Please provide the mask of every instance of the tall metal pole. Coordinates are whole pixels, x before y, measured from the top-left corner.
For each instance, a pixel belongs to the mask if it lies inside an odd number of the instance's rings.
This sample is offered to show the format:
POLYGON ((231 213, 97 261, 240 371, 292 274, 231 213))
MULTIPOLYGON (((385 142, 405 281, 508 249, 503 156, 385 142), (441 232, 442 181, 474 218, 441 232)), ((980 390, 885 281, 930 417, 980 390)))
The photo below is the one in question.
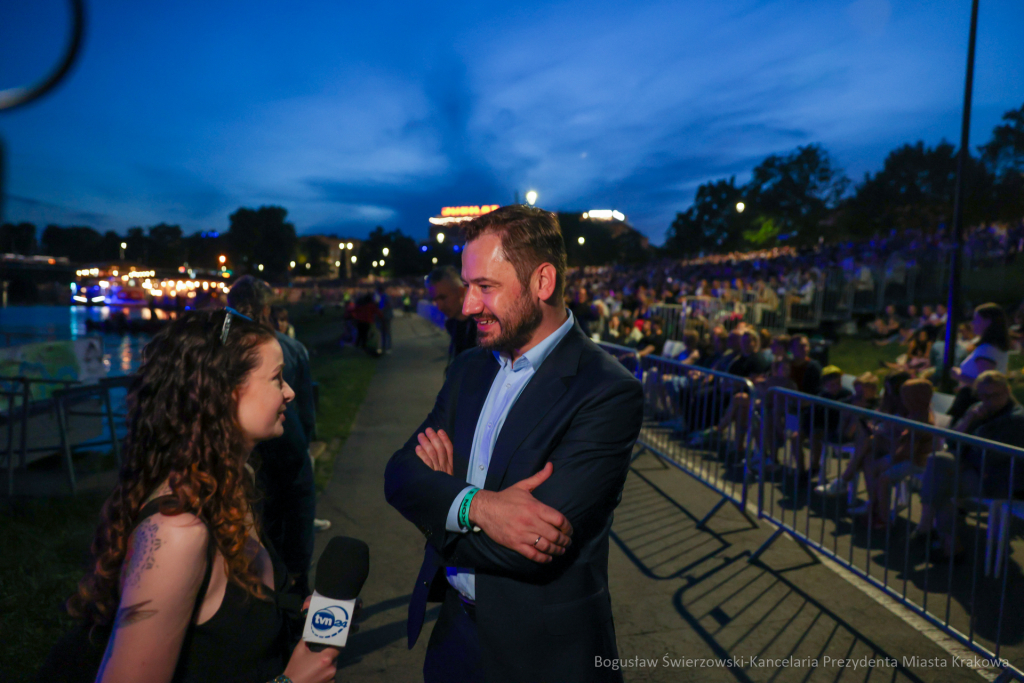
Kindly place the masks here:
POLYGON ((950 274, 947 310, 948 315, 945 338, 942 378, 942 389, 947 392, 951 392, 956 388, 950 373, 955 361, 955 350, 958 337, 957 329, 961 318, 962 298, 961 293, 962 255, 964 239, 963 212, 965 177, 969 155, 969 134, 972 94, 977 22, 979 0, 973 0, 970 28, 961 135, 960 147, 958 156, 954 200, 953 230, 954 242, 950 260, 950 274))

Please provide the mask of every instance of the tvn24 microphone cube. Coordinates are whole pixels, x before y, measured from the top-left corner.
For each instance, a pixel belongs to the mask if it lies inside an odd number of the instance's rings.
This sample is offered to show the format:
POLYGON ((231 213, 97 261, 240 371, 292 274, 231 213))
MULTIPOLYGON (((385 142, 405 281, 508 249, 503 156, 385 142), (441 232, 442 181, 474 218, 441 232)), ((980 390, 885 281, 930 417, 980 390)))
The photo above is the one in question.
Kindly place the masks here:
POLYGON ((312 596, 302 638, 312 647, 344 647, 347 642, 358 595, 368 575, 369 567, 369 550, 366 542, 346 537, 336 537, 331 539, 317 563, 315 589, 312 596))

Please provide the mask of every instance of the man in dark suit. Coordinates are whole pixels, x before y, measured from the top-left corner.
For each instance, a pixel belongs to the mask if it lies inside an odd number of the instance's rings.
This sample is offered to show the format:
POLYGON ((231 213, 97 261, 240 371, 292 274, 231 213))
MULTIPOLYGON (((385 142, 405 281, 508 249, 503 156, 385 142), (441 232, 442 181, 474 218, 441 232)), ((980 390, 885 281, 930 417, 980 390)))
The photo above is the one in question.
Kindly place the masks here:
POLYGON ((410 648, 420 635, 427 599, 444 601, 428 645, 423 677, 428 683, 621 681, 621 673, 596 662, 617 657, 607 577, 608 535, 642 421, 643 400, 640 382, 586 337, 563 304, 565 249, 556 217, 550 213, 523 205, 501 208, 466 224, 462 275, 468 286, 463 311, 476 320, 479 346, 460 355, 452 365, 434 407, 414 436, 390 459, 384 476, 387 500, 426 535, 426 554, 410 603, 408 628, 410 648))

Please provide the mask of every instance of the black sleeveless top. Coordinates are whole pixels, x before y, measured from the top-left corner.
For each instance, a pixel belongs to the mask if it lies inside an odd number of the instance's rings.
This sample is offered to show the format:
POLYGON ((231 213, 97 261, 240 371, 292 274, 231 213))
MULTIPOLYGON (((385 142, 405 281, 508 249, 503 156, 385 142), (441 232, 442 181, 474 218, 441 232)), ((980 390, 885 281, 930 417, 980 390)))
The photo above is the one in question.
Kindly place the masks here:
MULTIPOLYGON (((188 626, 173 679, 174 683, 266 683, 282 673, 301 625, 290 618, 298 615, 302 598, 282 591, 287 581, 287 573, 271 544, 261 539, 270 556, 274 571, 275 590, 267 589, 269 601, 255 598, 233 582, 228 581, 222 603, 216 613, 205 623, 188 626)), ((93 683, 101 664, 111 633, 110 626, 90 627, 83 622, 79 622, 56 642, 35 678, 37 683, 93 683)), ((208 588, 217 547, 210 533, 207 552, 205 575, 196 602, 191 621, 195 620, 208 588)), ((141 510, 136 524, 159 511, 161 504, 172 497, 164 496, 147 503, 141 510)))
MULTIPOLYGON (((187 630, 173 679, 173 683, 266 683, 283 672, 287 659, 289 636, 286 618, 277 603, 277 593, 283 590, 287 575, 282 563, 268 545, 274 571, 275 591, 267 590, 270 600, 256 599, 234 582, 228 581, 222 603, 215 614, 207 621, 199 625, 191 624, 187 630)), ((193 620, 199 611, 210 583, 216 546, 211 533, 208 545, 206 571, 193 614, 193 620)), ((159 511, 161 504, 171 496, 155 498, 142 508, 136 525, 159 511)))

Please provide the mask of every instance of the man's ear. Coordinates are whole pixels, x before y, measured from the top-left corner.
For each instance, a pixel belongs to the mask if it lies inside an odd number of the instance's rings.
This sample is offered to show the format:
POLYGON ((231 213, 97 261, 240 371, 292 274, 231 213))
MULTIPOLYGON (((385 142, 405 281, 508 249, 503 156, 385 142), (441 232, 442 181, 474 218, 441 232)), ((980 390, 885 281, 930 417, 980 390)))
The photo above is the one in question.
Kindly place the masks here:
POLYGON ((557 271, 553 265, 545 262, 540 265, 534 272, 535 294, 540 300, 550 305, 553 305, 552 299, 557 285, 557 271))

